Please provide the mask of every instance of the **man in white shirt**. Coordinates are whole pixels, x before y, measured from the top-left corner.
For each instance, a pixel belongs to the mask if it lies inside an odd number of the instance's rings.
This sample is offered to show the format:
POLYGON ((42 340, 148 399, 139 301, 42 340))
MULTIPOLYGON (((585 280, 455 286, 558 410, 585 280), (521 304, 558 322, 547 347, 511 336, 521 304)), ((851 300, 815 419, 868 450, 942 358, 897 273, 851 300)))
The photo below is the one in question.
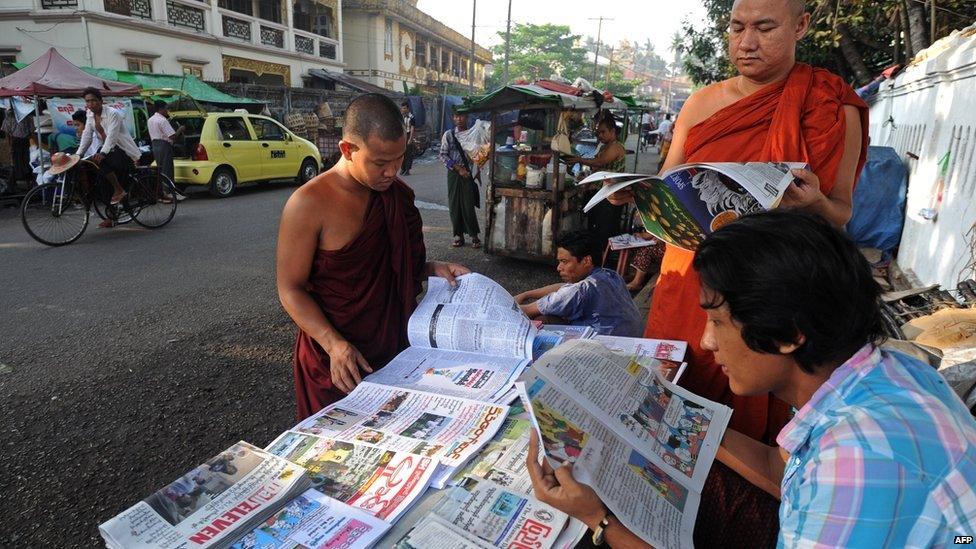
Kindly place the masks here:
MULTIPOLYGON (((159 172, 168 177, 170 181, 174 181, 173 146, 174 139, 185 131, 185 125, 175 131, 169 120, 168 106, 163 100, 157 100, 155 104, 155 114, 148 119, 148 131, 150 136, 153 155, 159 172)), ((186 198, 177 192, 177 200, 186 198)))
POLYGON ((407 137, 407 146, 403 162, 401 168, 401 175, 410 175, 410 171, 412 167, 414 157, 416 153, 415 144, 414 140, 416 123, 408 102, 406 101, 401 103, 400 108, 407 137))
POLYGON ((134 168, 134 163, 141 157, 141 152, 126 129, 124 114, 116 109, 104 106, 101 92, 96 88, 89 87, 83 91, 87 112, 86 124, 78 147, 78 151, 87 151, 95 134, 101 139, 102 145, 98 152, 89 159, 100 167, 100 172, 112 186, 113 192, 110 203, 117 204, 127 195, 120 183, 134 168))
POLYGON ((664 120, 661 121, 657 129, 658 135, 661 141, 660 154, 660 159, 658 167, 659 173, 667 157, 673 136, 673 123, 671 119, 671 114, 667 114, 664 120))

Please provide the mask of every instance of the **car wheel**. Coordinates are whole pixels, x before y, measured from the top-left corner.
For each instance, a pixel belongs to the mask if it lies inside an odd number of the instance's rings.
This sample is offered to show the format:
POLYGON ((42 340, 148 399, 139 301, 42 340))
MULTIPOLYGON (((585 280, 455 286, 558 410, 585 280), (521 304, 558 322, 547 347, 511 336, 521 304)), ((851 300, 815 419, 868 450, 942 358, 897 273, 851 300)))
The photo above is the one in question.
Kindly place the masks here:
POLYGON ((237 186, 236 178, 232 170, 225 168, 219 168, 213 174, 210 185, 210 191, 213 196, 220 198, 226 198, 233 194, 237 186))
POLYGON ((301 165, 296 181, 297 185, 301 185, 318 175, 318 166, 316 161, 311 158, 306 158, 301 165))

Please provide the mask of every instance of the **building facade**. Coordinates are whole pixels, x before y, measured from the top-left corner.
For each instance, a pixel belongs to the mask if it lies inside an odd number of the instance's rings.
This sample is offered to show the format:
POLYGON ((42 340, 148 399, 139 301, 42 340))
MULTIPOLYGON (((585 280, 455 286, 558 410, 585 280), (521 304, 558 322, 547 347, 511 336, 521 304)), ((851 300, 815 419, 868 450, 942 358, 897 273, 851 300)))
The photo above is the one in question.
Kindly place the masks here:
MULTIPOLYGON (((343 18, 343 42, 346 46, 345 55, 346 73, 392 91, 401 92, 411 91, 415 88, 434 93, 442 91, 447 84, 455 88, 469 86, 471 66, 471 40, 416 8, 416 0, 344 0, 342 4, 343 18)), ((485 48, 475 45, 473 66, 475 91, 484 91, 486 69, 492 62, 491 53, 485 48)))
POLYGON ((0 62, 31 62, 52 46, 76 65, 168 74, 192 74, 206 80, 302 87, 310 69, 343 70, 342 0, 1 0, 0 5, 0 62))

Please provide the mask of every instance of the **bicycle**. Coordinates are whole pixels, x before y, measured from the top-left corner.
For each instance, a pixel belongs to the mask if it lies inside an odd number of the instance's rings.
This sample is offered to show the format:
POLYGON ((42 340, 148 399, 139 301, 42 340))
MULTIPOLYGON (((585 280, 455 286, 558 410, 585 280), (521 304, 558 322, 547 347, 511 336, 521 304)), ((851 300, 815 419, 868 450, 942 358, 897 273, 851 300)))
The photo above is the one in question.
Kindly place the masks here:
POLYGON ((130 171, 122 183, 128 194, 119 204, 111 204, 110 187, 98 171, 97 165, 87 160, 81 160, 93 167, 94 181, 84 182, 79 179, 78 170, 81 164, 59 175, 56 181, 38 186, 27 193, 21 204, 21 217, 23 226, 30 236, 41 243, 50 246, 62 246, 74 242, 86 231, 93 208, 98 217, 112 221, 113 225, 135 221, 138 225, 151 229, 159 228, 170 222, 175 215, 177 206, 176 189, 171 180, 155 168, 147 167, 137 167, 130 171))

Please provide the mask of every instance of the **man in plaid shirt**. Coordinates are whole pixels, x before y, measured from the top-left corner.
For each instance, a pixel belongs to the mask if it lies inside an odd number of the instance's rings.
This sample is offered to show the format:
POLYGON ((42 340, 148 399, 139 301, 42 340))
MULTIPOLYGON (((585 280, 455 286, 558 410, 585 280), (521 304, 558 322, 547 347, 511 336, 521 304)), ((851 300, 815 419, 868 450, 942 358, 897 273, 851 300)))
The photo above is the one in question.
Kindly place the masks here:
MULTIPOLYGON (((933 368, 910 357, 877 347, 883 336, 878 300, 880 289, 855 245, 840 231, 818 218, 797 212, 773 211, 747 216, 716 231, 697 250, 693 264, 702 281, 701 305, 708 318, 701 345, 714 353, 734 393, 744 395, 774 394, 799 410, 778 436, 779 447, 769 447, 733 430, 727 431, 717 458, 758 488, 780 499, 778 546, 783 547, 943 547, 976 534, 976 422, 963 403, 933 368)), ((593 489, 576 481, 568 471, 553 471, 535 460, 537 443, 533 437, 527 462, 537 497, 590 525, 613 548, 647 546, 604 509, 593 489)), ((699 525, 714 529, 719 525, 699 517, 699 525)))

